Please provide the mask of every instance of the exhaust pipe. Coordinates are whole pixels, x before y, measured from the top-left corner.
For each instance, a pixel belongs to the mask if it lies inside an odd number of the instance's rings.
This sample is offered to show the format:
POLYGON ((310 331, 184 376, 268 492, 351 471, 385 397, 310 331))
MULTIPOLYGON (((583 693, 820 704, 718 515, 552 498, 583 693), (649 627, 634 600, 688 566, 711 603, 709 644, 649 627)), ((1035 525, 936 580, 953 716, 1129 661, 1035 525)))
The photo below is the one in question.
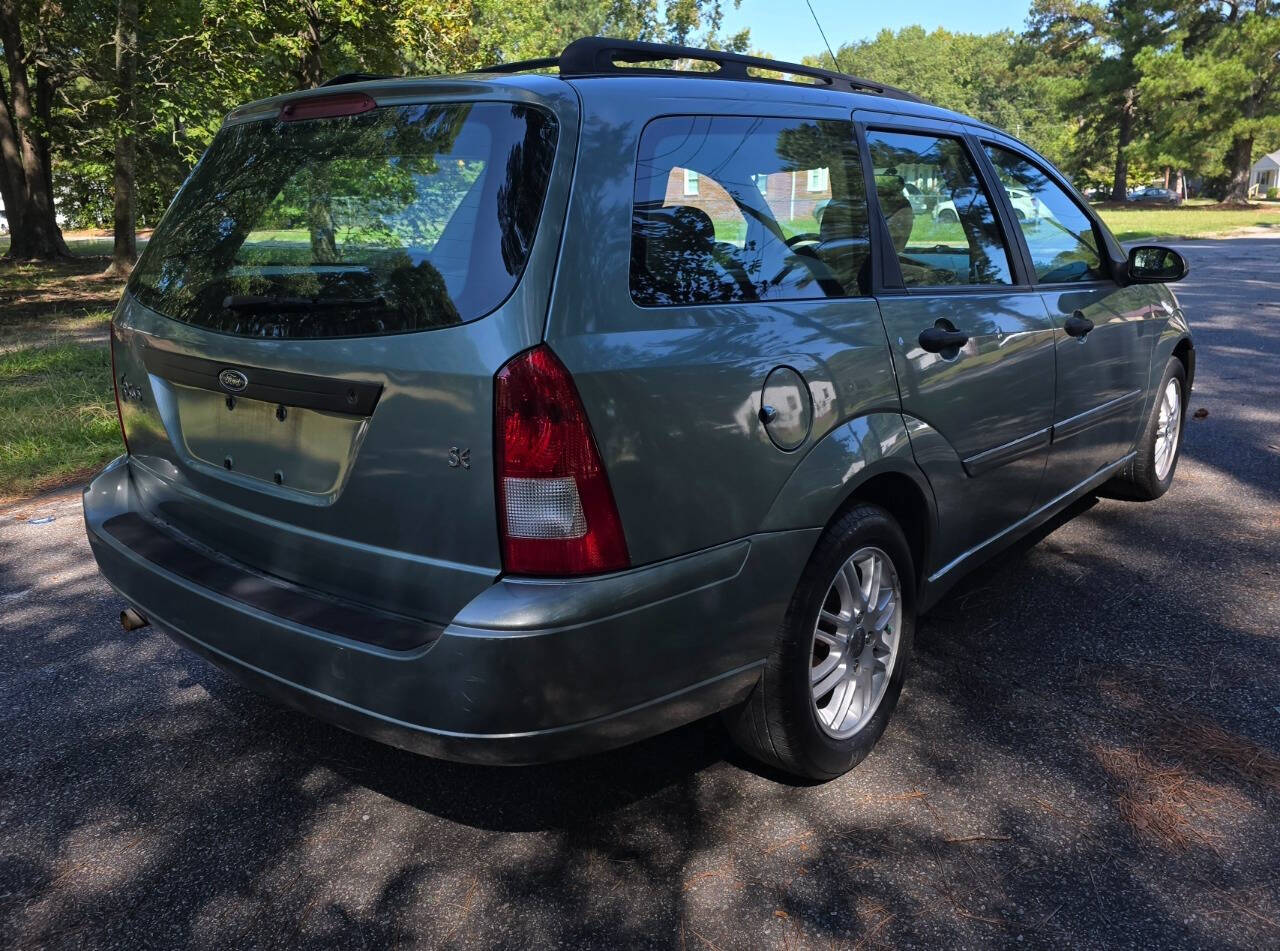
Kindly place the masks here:
POLYGON ((133 631, 148 626, 150 622, 134 608, 130 607, 120 612, 120 621, 122 628, 126 631, 133 631))

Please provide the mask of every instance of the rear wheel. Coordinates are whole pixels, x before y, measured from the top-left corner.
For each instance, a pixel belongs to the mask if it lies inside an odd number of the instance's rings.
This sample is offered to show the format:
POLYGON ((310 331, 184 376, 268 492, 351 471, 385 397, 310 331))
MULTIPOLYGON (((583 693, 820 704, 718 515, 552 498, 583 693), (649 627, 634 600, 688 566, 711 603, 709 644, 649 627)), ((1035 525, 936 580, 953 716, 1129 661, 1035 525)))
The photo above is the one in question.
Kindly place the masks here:
POLYGON ((939 212, 937 217, 938 221, 945 223, 958 223, 958 214, 955 210, 944 208, 939 212))
POLYGON ((1124 467, 1108 487, 1124 498, 1146 501, 1158 498, 1166 492, 1172 482, 1181 448, 1181 436, 1185 420, 1185 401, 1186 372, 1180 360, 1175 357, 1170 359, 1162 378, 1155 402, 1137 447, 1135 458, 1124 467))
POLYGON ((839 518, 823 535, 798 584, 760 683, 744 706, 728 714, 728 724, 735 739, 749 754, 786 771, 811 779, 828 780, 852 768, 868 754, 888 724, 902 688, 912 644, 915 616, 912 556, 902 531, 887 512, 873 505, 858 505, 839 518))

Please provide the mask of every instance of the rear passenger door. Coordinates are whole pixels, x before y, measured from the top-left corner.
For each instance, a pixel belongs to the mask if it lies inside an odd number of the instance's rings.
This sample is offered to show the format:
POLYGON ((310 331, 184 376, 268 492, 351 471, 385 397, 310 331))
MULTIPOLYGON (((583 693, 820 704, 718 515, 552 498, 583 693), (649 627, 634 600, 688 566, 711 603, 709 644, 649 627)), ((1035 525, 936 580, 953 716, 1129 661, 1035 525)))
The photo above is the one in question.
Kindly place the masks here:
POLYGON ((944 566, 994 537, 1030 512, 1037 496, 1048 447, 1053 404, 1054 332, 1039 298, 1026 283, 1022 262, 1000 221, 972 141, 959 126, 870 121, 865 133, 886 248, 879 301, 914 450, 936 494, 941 526, 938 563, 944 566), (926 198, 911 202, 912 185, 926 198))
POLYGON ((1028 267, 1053 326, 1056 340, 1056 397, 1050 458, 1040 496, 1042 505, 1070 491, 1131 451, 1139 427, 1152 347, 1160 328, 1151 319, 1154 299, 1143 286, 1121 287, 1111 277, 1104 243, 1090 217, 1048 168, 1009 142, 983 141, 983 147, 1017 219, 1028 267))

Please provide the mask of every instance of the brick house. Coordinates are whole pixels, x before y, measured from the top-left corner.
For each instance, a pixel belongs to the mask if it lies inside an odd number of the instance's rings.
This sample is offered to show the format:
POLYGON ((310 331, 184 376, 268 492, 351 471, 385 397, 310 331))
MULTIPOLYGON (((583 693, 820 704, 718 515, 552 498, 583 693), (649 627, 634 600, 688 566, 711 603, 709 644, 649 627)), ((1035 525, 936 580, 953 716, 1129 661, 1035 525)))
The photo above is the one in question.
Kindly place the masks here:
MULTIPOLYGON (((830 178, 827 168, 757 175, 755 183, 778 221, 812 218, 817 204, 831 198, 830 178)), ((740 221, 743 217, 733 200, 719 183, 690 169, 674 167, 667 181, 664 205, 689 205, 706 211, 713 221, 740 221)))

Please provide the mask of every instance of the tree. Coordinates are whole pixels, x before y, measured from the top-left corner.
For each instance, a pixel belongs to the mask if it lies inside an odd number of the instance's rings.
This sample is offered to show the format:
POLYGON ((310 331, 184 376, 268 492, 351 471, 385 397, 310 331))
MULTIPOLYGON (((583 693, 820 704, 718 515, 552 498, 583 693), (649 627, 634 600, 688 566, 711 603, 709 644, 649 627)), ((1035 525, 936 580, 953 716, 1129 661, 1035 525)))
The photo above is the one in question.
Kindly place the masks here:
POLYGON ((40 14, 52 15, 51 11, 36 11, 32 5, 14 0, 0 0, 0 42, 4 48, 4 62, 8 76, 7 88, 0 78, 0 154, 3 158, 4 175, 0 176, 11 233, 10 257, 52 259, 68 253, 55 217, 52 183, 51 152, 47 136, 53 95, 53 82, 48 65, 42 62, 28 46, 26 33, 37 33, 40 14), (31 78, 33 71, 35 75, 34 90, 31 78))
POLYGON ((1142 0, 1112 0, 1104 5, 1087 0, 1034 0, 1029 14, 1027 38, 1041 45, 1050 56, 1077 62, 1087 69, 1087 78, 1079 98, 1070 105, 1084 118, 1085 138, 1110 148, 1114 156, 1112 200, 1122 201, 1127 197, 1132 144, 1143 128, 1139 90, 1141 74, 1135 60, 1143 49, 1160 43, 1174 16, 1167 10, 1142 0))
POLYGON ((1226 171, 1226 202, 1246 203, 1255 145, 1261 138, 1271 142, 1280 131, 1280 5, 1271 0, 1245 0, 1226 4, 1190 4, 1180 9, 1179 26, 1165 45, 1143 50, 1138 56, 1144 96, 1159 105, 1155 130, 1147 147, 1150 154, 1211 176, 1226 171))
MULTIPOLYGON (((1007 31, 984 35, 956 33, 941 29, 928 32, 918 25, 895 31, 883 30, 872 40, 841 45, 835 54, 837 68, 872 80, 898 86, 940 106, 971 115, 1012 132, 1061 163, 1072 153, 1074 126, 1066 119, 1062 104, 1065 97, 1079 93, 1078 69, 1067 67, 1040 52, 1038 48, 1007 31)), ((807 64, 832 68, 832 56, 826 52, 804 58, 807 64)))
POLYGON ((121 276, 127 275, 137 258, 134 181, 136 148, 133 106, 134 99, 133 90, 136 67, 138 32, 138 0, 118 0, 117 22, 115 36, 115 67, 117 90, 114 174, 113 254, 109 272, 121 276))
MULTIPOLYGON (((474 34, 486 61, 509 61, 555 56, 571 41, 584 36, 605 36, 742 51, 748 48, 750 37, 747 29, 728 37, 721 36, 724 3, 720 0, 590 0, 533 0, 517 4, 506 0, 475 0, 474 34)), ((735 9, 741 0, 732 0, 735 9)))
MULTIPOLYGON (((579 35, 604 34, 744 49, 749 35, 721 36, 723 0, 297 0, 0 0, 4 10, 19 10, 27 63, 38 63, 46 80, 45 119, 37 107, 31 133, 44 136, 36 151, 45 155, 42 180, 57 183, 48 200, 80 225, 110 223, 114 234, 112 269, 123 273, 135 258, 134 229, 154 223, 219 128, 226 113, 240 103, 315 85, 338 73, 423 74, 466 71, 488 62, 553 54, 579 35)), ((18 120, 9 119, 8 71, 0 72, 0 127, 14 134, 0 137, 0 186, 12 223, 25 209, 26 176, 18 120)), ((15 234, 14 248, 24 247, 23 233, 15 234)))
POLYGON ((475 65, 476 45, 472 29, 473 5, 470 0, 301 0, 297 2, 264 4, 259 0, 205 0, 206 13, 219 17, 233 48, 251 51, 256 62, 246 75, 247 86, 260 96, 288 90, 277 77, 288 74, 293 89, 314 88, 336 73, 356 71, 391 74, 458 71, 475 65))

